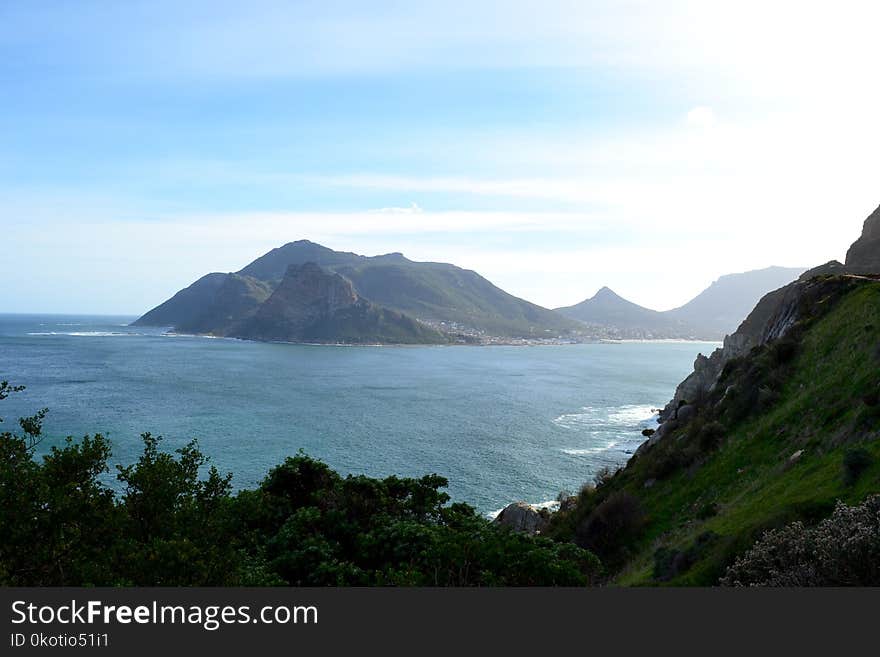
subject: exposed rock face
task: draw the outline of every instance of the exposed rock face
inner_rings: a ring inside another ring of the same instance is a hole
[[[313,317],[330,314],[338,310],[355,304],[359,299],[350,281],[337,274],[325,271],[315,263],[308,262],[302,265],[292,265],[288,268],[284,278],[265,305],[265,312],[274,314],[280,312],[299,321],[307,321]]]
[[[806,273],[803,278],[764,297],[735,333],[725,338],[723,346],[715,350],[710,356],[698,355],[694,365],[694,370],[677,388],[673,398],[660,413],[660,426],[636,452],[637,456],[685,422],[693,415],[694,407],[704,402],[713,390],[726,365],[731,359],[746,355],[753,349],[785,336],[810,308],[835,295],[859,278],[845,274],[828,278],[820,276],[806,279]],[[830,263],[813,271],[827,273],[839,271],[838,263]]]
[[[699,404],[712,389],[727,362],[733,358],[746,354],[753,348],[783,335],[796,321],[796,300],[798,296],[797,287],[800,283],[796,282],[766,295],[735,332],[724,339],[723,346],[717,349],[709,356],[698,354],[694,364],[694,371],[677,387],[674,397],[660,413],[661,422],[676,420],[679,407],[691,404]],[[663,424],[651,438],[651,445],[662,438],[664,430]]]
[[[520,532],[532,535],[539,534],[546,528],[549,523],[549,513],[545,510],[539,510],[525,502],[520,501],[509,505],[496,517],[494,522]]]
[[[349,281],[337,274],[326,272],[313,262],[300,265],[290,265],[282,281],[269,298],[259,309],[251,320],[237,332],[240,337],[252,337],[268,340],[300,340],[310,326],[339,310],[357,304],[358,297]]]
[[[848,250],[846,258],[846,269],[853,273],[864,274],[880,274],[880,206],[864,222],[862,235]]]
[[[253,315],[233,328],[228,334],[232,337],[271,341],[360,344],[391,343],[437,343],[445,341],[442,335],[414,319],[403,314],[377,305],[359,296],[350,281],[341,275],[310,262],[300,265],[290,265],[280,283],[271,295],[256,311]]]
[[[832,261],[803,273],[797,281],[764,296],[735,333],[725,337],[722,347],[714,351],[710,356],[698,355],[694,365],[694,371],[677,387],[674,397],[660,413],[660,426],[639,449],[636,454],[661,440],[665,434],[678,426],[680,408],[687,404],[700,404],[713,389],[726,364],[732,359],[746,354],[754,348],[784,336],[799,319],[802,308],[826,292],[822,278],[841,277],[845,286],[847,277],[869,274],[880,275],[880,206],[864,222],[862,236],[849,248],[845,264]]]

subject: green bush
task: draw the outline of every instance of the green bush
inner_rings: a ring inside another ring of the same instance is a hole
[[[873,458],[869,451],[862,448],[855,448],[847,451],[844,456],[843,461],[843,478],[845,485],[850,486],[854,485],[858,480],[866,469],[867,469],[873,464]]]
[[[584,518],[576,528],[575,541],[577,545],[594,553],[604,562],[618,562],[631,543],[638,537],[646,522],[646,517],[639,499],[626,491],[617,491],[596,506],[589,515]]]
[[[693,544],[683,550],[674,549],[667,546],[662,546],[655,551],[654,557],[653,578],[658,581],[668,581],[688,571],[698,560],[702,558],[719,537],[712,531],[699,535]]]
[[[726,434],[726,428],[720,422],[714,421],[702,426],[698,433],[697,438],[700,449],[705,452],[713,450],[717,448],[724,438]]]

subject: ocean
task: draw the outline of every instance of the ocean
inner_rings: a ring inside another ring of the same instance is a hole
[[[435,472],[448,478],[452,500],[468,502],[487,515],[518,499],[536,504],[552,502],[561,490],[575,492],[602,467],[622,465],[643,440],[641,429],[656,425],[654,410],[669,401],[677,384],[690,372],[697,353],[709,353],[716,344],[687,342],[641,342],[543,346],[455,346],[359,347],[274,344],[165,334],[162,330],[128,326],[134,317],[35,315],[0,315],[0,378],[28,388],[0,403],[5,431],[15,427],[14,419],[49,407],[40,452],[63,443],[65,437],[103,432],[113,443],[113,463],[131,464],[141,452],[140,433],[162,435],[164,449],[174,450],[194,437],[221,472],[232,472],[237,489],[257,486],[269,469],[300,450],[321,459],[343,474],[419,476]],[[106,482],[116,484],[112,472]]]

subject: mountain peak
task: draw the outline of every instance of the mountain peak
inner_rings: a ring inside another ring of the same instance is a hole
[[[595,299],[622,299],[622,297],[606,286],[601,287],[593,297]]]

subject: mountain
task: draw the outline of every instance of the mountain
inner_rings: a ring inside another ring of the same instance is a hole
[[[544,534],[595,551],[617,585],[751,585],[854,585],[877,582],[876,560],[865,549],[880,544],[880,531],[875,510],[867,524],[858,519],[866,500],[880,492],[880,244],[877,211],[866,221],[862,236],[850,249],[845,266],[833,261],[802,275],[799,279],[764,296],[735,331],[709,356],[698,355],[693,371],[678,387],[673,398],[661,412],[659,425],[619,472],[602,474],[552,518]],[[834,549],[824,552],[810,542],[815,539]]]
[[[560,313],[591,326],[611,328],[620,333],[621,337],[640,338],[652,338],[689,337],[688,329],[663,313],[642,307],[623,298],[607,287],[603,287],[592,297],[576,305],[555,309]]]
[[[229,332],[230,336],[250,339],[272,341],[336,343],[443,343],[449,340],[437,331],[401,313],[384,308],[358,296],[349,280],[336,273],[329,272],[312,262],[301,265],[290,265],[280,283],[268,299],[249,317]]]
[[[508,294],[476,273],[450,264],[412,261],[397,253],[371,257],[336,251],[305,240],[286,244],[263,255],[236,273],[215,273],[205,276],[137,320],[135,325],[172,326],[181,331],[219,335],[231,335],[242,329],[283,282],[290,267],[312,263],[349,281],[358,297],[373,304],[364,317],[371,316],[380,308],[405,316],[421,324],[465,340],[479,340],[489,336],[517,338],[555,338],[561,336],[576,336],[585,330],[582,325],[559,314]],[[392,315],[383,314],[383,321],[399,325]]]
[[[667,317],[689,327],[692,332],[698,335],[714,336],[718,339],[732,332],[763,296],[769,292],[780,288],[795,280],[804,272],[805,268],[768,267],[764,269],[722,276],[688,303],[676,309],[662,313]]]
[[[662,312],[640,306],[621,297],[605,286],[593,297],[573,306],[555,309],[560,313],[589,325],[609,329],[619,337],[642,338],[688,338],[717,340],[734,331],[739,323],[765,294],[791,282],[805,271],[801,268],[770,267],[765,269],[722,276],[696,297],[680,308]]]

